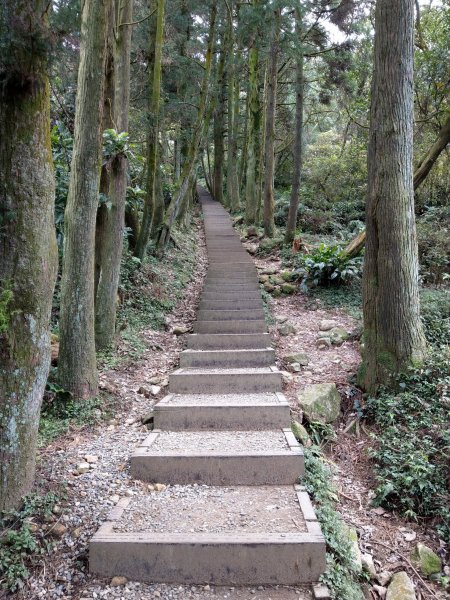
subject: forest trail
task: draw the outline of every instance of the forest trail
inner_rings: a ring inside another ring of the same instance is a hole
[[[304,469],[303,452],[289,429],[289,406],[281,391],[281,373],[274,365],[275,357],[267,330],[255,267],[234,229],[229,214],[204,191],[200,191],[205,227],[209,266],[193,334],[188,337],[188,347],[181,355],[180,367],[170,375],[170,394],[155,406],[153,431],[131,456],[132,478],[150,482],[148,489],[133,497],[122,499],[90,542],[90,570],[101,577],[123,576],[131,580],[169,583],[229,585],[292,585],[317,581],[325,567],[325,544],[309,498],[298,482]],[[298,591],[284,589],[283,598],[301,598]]]

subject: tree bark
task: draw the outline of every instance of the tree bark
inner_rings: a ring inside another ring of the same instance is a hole
[[[364,344],[363,363],[360,374],[361,383],[370,393],[374,393],[380,385],[389,383],[391,375],[402,371],[412,364],[420,363],[425,354],[425,341],[420,320],[417,245],[415,225],[412,164],[413,102],[413,0],[399,0],[393,3],[388,0],[378,0],[376,4],[374,65],[368,162],[368,192],[366,208],[367,221],[366,225],[367,237],[363,284]]]
[[[223,187],[224,177],[224,158],[225,154],[224,145],[224,125],[225,121],[224,117],[225,103],[225,88],[226,84],[225,71],[225,50],[224,46],[227,41],[225,35],[221,35],[221,49],[217,66],[217,89],[216,98],[213,121],[214,158],[213,175],[213,193],[214,199],[222,204],[224,203]]]
[[[252,46],[249,50],[248,66],[249,70],[249,98],[247,155],[246,178],[246,199],[245,222],[248,224],[255,224],[257,220],[260,195],[260,172],[261,118],[261,109],[259,95],[259,70],[258,66],[259,58],[258,46],[255,34]],[[252,4],[255,8],[258,6],[259,0],[253,0]]]
[[[228,202],[231,212],[237,212],[240,206],[239,195],[239,189],[237,169],[237,141],[236,137],[237,131],[237,112],[239,108],[238,99],[238,86],[236,80],[236,75],[234,43],[233,12],[234,4],[233,0],[229,0],[229,4],[230,8],[228,16],[228,48],[229,56],[227,68],[228,92],[228,139],[227,162],[227,190]]]
[[[165,0],[156,0],[157,8],[155,40],[154,41],[154,55],[150,102],[149,105],[149,125],[147,147],[147,172],[146,195],[144,203],[144,211],[138,240],[135,251],[136,256],[143,260],[145,255],[152,228],[152,222],[158,209],[157,204],[161,204],[157,190],[156,182],[157,178],[158,161],[160,114],[161,78],[162,49],[163,43],[164,21],[164,14]]]
[[[94,274],[95,228],[98,199],[102,144],[101,134],[107,26],[111,0],[85,0],[83,5],[81,31],[80,60],[77,89],[74,144],[69,187],[65,216],[63,271],[61,285],[60,342],[58,373],[61,385],[77,398],[84,399],[97,395],[97,378],[94,323]]]
[[[278,57],[280,46],[281,9],[274,10],[274,25],[273,38],[271,43],[269,59],[267,83],[267,97],[265,123],[265,165],[264,188],[264,234],[268,237],[273,237],[275,232],[274,213],[274,178],[275,156],[274,148],[275,140],[275,123],[276,109],[277,87],[277,73]]]
[[[97,350],[111,346],[115,335],[117,304],[117,297],[120,275],[120,267],[123,247],[128,161],[125,154],[118,153],[107,167],[108,203],[99,207],[97,219],[101,216],[101,227],[97,226],[96,236],[98,281],[96,291],[95,316],[95,337]],[[130,60],[132,27],[121,23],[131,23],[133,12],[133,0],[116,0],[114,14],[116,15],[111,42],[113,59],[112,123],[117,133],[128,132],[130,92]]]
[[[181,175],[176,192],[173,197],[165,214],[158,240],[158,248],[161,253],[169,241],[170,236],[170,232],[177,216],[185,195],[189,191],[194,168],[203,134],[210,119],[206,118],[206,126],[204,121],[209,95],[209,82],[211,74],[213,49],[214,47],[215,27],[217,12],[217,3],[213,2],[211,9],[208,39],[208,45],[205,57],[204,73],[200,95],[199,109],[191,141],[186,159],[184,162]]]
[[[5,0],[0,11],[0,31],[8,31],[9,38],[3,40],[3,54],[0,58],[0,357],[0,511],[17,508],[23,495],[29,492],[34,481],[36,445],[41,403],[50,365],[50,317],[57,266],[57,253],[54,223],[54,177],[50,135],[50,96],[47,72],[50,38],[47,23],[48,2],[42,1]],[[32,46],[29,42],[30,37],[36,43]]]
[[[297,224],[297,217],[299,201],[301,176],[303,159],[303,115],[304,93],[304,62],[303,49],[299,47],[296,63],[296,98],[295,121],[295,134],[293,152],[293,169],[291,195],[286,229],[285,234],[285,243],[290,243],[294,240]],[[300,10],[296,10],[296,38],[301,45],[302,29],[302,16]]]

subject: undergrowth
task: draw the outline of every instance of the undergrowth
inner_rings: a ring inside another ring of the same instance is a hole
[[[313,446],[309,448],[304,448],[305,462],[305,475],[303,479],[303,483],[316,504],[316,514],[321,526],[327,548],[327,570],[320,580],[329,587],[332,597],[336,600],[363,600],[364,596],[359,585],[360,575],[353,559],[352,547],[344,528],[343,522],[339,514],[336,510],[337,494],[331,482],[333,473],[331,465],[326,462],[318,447]]]
[[[370,454],[374,461],[377,481],[375,503],[389,509],[398,511],[408,518],[415,520],[426,520],[435,526],[441,538],[450,544],[450,478],[448,470],[448,457],[450,453],[450,353],[449,348],[442,347],[433,351],[422,366],[397,377],[395,388],[382,390],[376,398],[369,398],[367,402],[367,412],[375,427]]]
[[[191,280],[196,260],[196,230],[191,228],[180,232],[176,230],[172,233],[174,242],[167,250],[162,258],[154,256],[150,246],[149,253],[143,263],[129,252],[124,252],[122,261],[119,291],[120,304],[118,310],[117,321],[124,352],[119,353],[113,348],[98,353],[99,365],[104,368],[110,368],[140,359],[148,347],[142,333],[147,328],[159,330],[164,329],[166,316],[172,311],[182,296],[187,283]]]
[[[38,442],[39,447],[45,447],[53,440],[65,434],[72,428],[80,428],[98,423],[102,419],[107,418],[112,412],[109,406],[109,400],[107,396],[103,396],[84,400],[75,400],[70,392],[63,389],[56,381],[55,373],[51,372],[44,395],[40,418]]]
[[[29,575],[29,569],[34,565],[38,564],[41,555],[49,553],[53,546],[53,542],[48,535],[44,524],[52,518],[53,509],[59,500],[59,495],[54,492],[50,492],[44,495],[32,494],[25,497],[21,508],[15,511],[8,511],[0,514],[0,587],[11,592],[20,590]]]

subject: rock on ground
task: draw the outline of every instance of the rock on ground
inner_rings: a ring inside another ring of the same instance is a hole
[[[304,391],[298,394],[298,403],[300,407],[309,421],[317,421],[323,423],[330,423],[336,420],[340,414],[341,400],[340,395],[334,383],[323,383],[319,384],[312,384],[305,387]]]

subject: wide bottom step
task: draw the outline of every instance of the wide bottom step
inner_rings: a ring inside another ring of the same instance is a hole
[[[90,571],[102,577],[123,576],[136,581],[196,584],[205,583],[217,585],[296,584],[317,581],[325,569],[325,543],[307,494],[299,486],[267,487],[239,487],[219,488],[203,486],[177,486],[158,492],[140,492],[131,498],[123,499],[110,515],[109,519],[95,535],[90,544]]]

